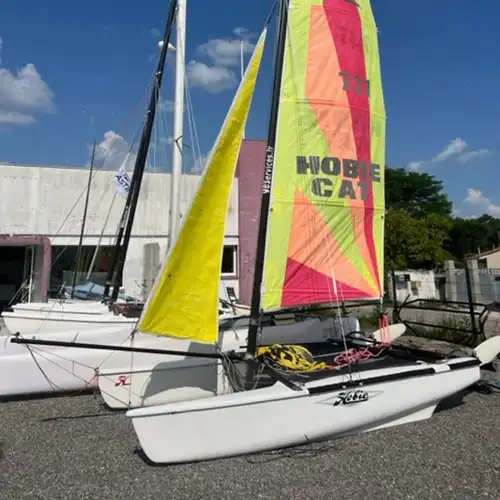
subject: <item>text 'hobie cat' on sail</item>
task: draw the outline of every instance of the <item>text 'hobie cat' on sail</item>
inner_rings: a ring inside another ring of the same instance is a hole
[[[209,158],[200,185],[177,239],[169,252],[142,313],[138,326],[139,332],[163,335],[206,343],[216,343],[218,339],[218,306],[225,224],[233,181],[246,123],[253,96],[268,29],[264,29],[257,43],[252,57]]]
[[[309,0],[290,2],[279,111],[270,197],[261,307],[265,310],[337,301],[380,298],[383,290],[385,124],[386,120],[381,75],[376,26],[369,0]]]

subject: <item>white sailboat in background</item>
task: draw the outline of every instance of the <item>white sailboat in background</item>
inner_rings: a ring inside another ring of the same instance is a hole
[[[112,309],[106,301],[106,291],[103,300],[82,300],[75,298],[50,299],[46,302],[20,302],[11,306],[12,311],[4,311],[2,315],[7,329],[11,334],[19,332],[25,335],[33,335],[92,331],[102,328],[107,329],[111,327],[126,328],[136,323],[138,317],[128,317],[122,313],[129,301],[118,296],[114,303],[121,307]],[[184,114],[185,54],[169,44],[168,51],[176,52],[174,124],[173,137],[171,190],[169,201],[170,243],[176,236],[180,219],[180,190],[182,169]],[[129,155],[115,175],[117,179],[117,190],[127,198],[131,184],[125,165]],[[186,36],[185,24],[182,20],[182,12],[186,10],[181,3],[177,24],[177,45],[184,47]],[[231,315],[237,312],[243,313],[246,309],[242,304],[237,306],[224,299],[220,305],[220,314]],[[221,298],[225,298],[225,290],[221,289]],[[127,204],[124,209],[124,213],[128,212]],[[163,40],[158,47],[163,48]]]
[[[70,390],[77,390],[96,385],[96,370],[105,360],[108,367],[114,367],[115,359],[121,369],[123,362],[119,356],[114,357],[102,351],[82,350],[73,350],[48,348],[35,353],[23,347],[9,343],[7,334],[0,343],[0,397],[49,392],[62,392]],[[129,341],[138,318],[129,318],[111,311],[106,303],[76,300],[67,302],[52,301],[48,303],[19,304],[16,312],[3,314],[8,329],[13,333],[19,332],[34,339],[57,340],[61,342],[103,342],[119,346]],[[176,14],[173,6],[170,12],[159,61],[142,139],[134,176],[138,176],[145,166],[148,147],[160,90],[171,27]],[[177,151],[174,155],[175,182],[179,183],[181,168],[181,156]],[[176,111],[176,133],[181,136],[183,107]],[[174,216],[179,217],[178,198],[178,190],[172,186],[173,193],[177,193],[172,206],[177,208],[172,210]],[[129,217],[122,225],[123,232],[130,237],[132,221]],[[132,183],[129,207],[137,202],[139,183],[134,197]],[[184,43],[185,32],[183,27],[178,33],[180,45]],[[221,311],[225,316],[235,314],[229,307]],[[118,289],[115,283],[113,299],[116,299]],[[147,344],[154,343],[154,339],[149,338]],[[123,251],[120,259],[125,260]],[[18,373],[15,378],[9,374]]]

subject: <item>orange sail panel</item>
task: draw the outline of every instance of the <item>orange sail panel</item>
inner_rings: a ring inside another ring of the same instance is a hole
[[[264,310],[342,300],[376,298],[382,296],[383,278],[384,179],[385,151],[385,114],[376,26],[369,0],[290,0],[289,17],[280,101],[265,260],[262,305]]]

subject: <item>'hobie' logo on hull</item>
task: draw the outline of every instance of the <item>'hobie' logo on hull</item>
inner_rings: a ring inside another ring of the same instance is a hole
[[[334,401],[332,405],[336,406],[340,404],[350,404],[362,402],[366,401],[370,398],[368,392],[360,390],[341,392]]]

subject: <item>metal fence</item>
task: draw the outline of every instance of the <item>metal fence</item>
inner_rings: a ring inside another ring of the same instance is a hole
[[[490,335],[494,335],[500,333],[500,269],[479,268],[477,260],[472,259],[460,264],[450,261],[446,262],[443,269],[438,271],[420,270],[407,270],[391,272],[389,276],[386,293],[386,304],[392,308],[396,320],[404,322],[408,325],[427,329],[440,328],[469,335],[471,344]]]

